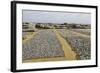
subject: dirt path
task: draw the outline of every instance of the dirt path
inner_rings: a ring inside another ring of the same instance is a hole
[[[67,30],[70,32],[76,35],[82,36],[83,37],[90,38],[90,36],[88,35],[77,32],[71,30]]]
[[[31,35],[26,35],[27,38],[24,40],[22,40],[23,45],[24,44],[29,41],[38,33],[40,32],[32,32]]]
[[[62,46],[62,48],[65,54],[65,58],[68,60],[75,60],[76,58],[75,57],[76,55],[74,51],[72,51],[72,49],[69,44],[68,44],[64,38],[63,39],[59,33],[61,32],[59,32],[55,29],[53,30],[56,35]]]

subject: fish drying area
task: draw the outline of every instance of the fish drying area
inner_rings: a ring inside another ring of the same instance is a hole
[[[62,31],[58,29],[57,30],[55,29],[47,29],[43,30],[39,30],[41,31],[31,33],[30,37],[29,35],[28,38],[23,41],[21,42],[23,42],[22,45],[22,62],[24,63],[29,62],[33,62],[48,61],[52,61],[67,60],[74,60],[78,59],[76,57],[76,52],[72,50],[74,49],[72,47],[69,43],[69,40],[67,40],[62,36],[65,34],[62,34]],[[75,32],[73,32],[73,34],[80,35],[79,33]],[[90,37],[88,36],[86,37],[84,38],[86,38]],[[85,36],[84,34],[83,37]],[[72,31],[71,32],[72,34]]]

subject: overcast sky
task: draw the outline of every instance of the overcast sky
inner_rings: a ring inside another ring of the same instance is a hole
[[[79,13],[65,12],[57,12],[43,11],[35,11],[23,10],[23,22],[28,22],[43,23],[76,23],[87,24],[91,24],[91,14],[89,13]]]

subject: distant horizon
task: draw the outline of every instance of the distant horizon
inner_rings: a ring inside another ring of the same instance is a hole
[[[43,22],[45,23],[41,22],[22,22],[25,23],[34,23],[34,24],[38,23],[45,24],[49,24],[50,22],[47,23]],[[83,24],[81,23],[69,23],[65,22],[65,23],[70,24]],[[63,23],[50,23],[53,24],[65,24]],[[88,24],[86,25],[91,25],[89,24]],[[85,25],[84,23],[83,25]]]
[[[34,11],[30,10],[32,11],[28,10],[23,10],[23,18],[22,22],[38,23],[55,23],[60,24],[64,23],[75,24],[91,24],[91,14],[89,13],[80,13],[78,12],[79,13],[74,12],[76,13],[72,12],[61,12],[49,11],[51,12],[47,11]]]

